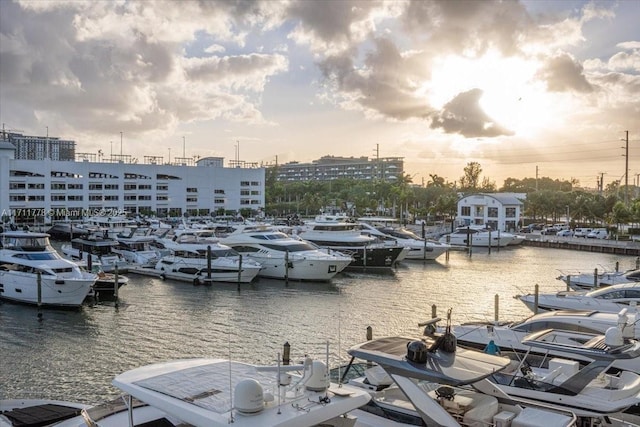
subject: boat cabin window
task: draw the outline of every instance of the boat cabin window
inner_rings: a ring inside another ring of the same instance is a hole
[[[285,246],[280,245],[276,245],[265,243],[261,245],[265,247],[277,251],[286,252],[284,251],[295,252],[308,251],[312,250],[316,250],[316,248],[309,244],[304,242],[296,243],[289,244]]]
[[[596,296],[596,298],[605,299],[620,299],[625,298],[625,291],[621,289],[619,290],[615,290],[608,292],[602,294],[598,296]]]
[[[28,260],[51,260],[62,259],[57,253],[53,252],[33,252],[31,253],[19,253],[12,256],[16,258]]]
[[[234,250],[240,253],[253,253],[261,251],[259,250],[261,249],[249,246],[234,245],[232,246]]]

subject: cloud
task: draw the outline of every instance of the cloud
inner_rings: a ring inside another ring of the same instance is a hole
[[[224,117],[228,120],[241,120],[247,123],[267,123],[259,108],[260,97],[254,95],[262,91],[269,78],[287,70],[288,60],[280,54],[254,54],[230,53],[223,57],[187,58],[183,48],[201,32],[212,35],[219,52],[224,43],[242,45],[245,28],[257,23],[268,29],[281,6],[275,7],[270,3],[232,2],[156,2],[152,8],[145,2],[3,2],[0,30],[0,73],[2,80],[0,91],[3,120],[21,127],[41,127],[44,121],[51,125],[55,119],[58,130],[112,135],[120,131],[139,136],[163,130],[169,132],[181,122]],[[23,112],[31,109],[33,114],[25,116]]]
[[[594,88],[587,80],[584,74],[582,65],[578,63],[567,53],[563,53],[554,57],[547,59],[543,67],[538,73],[537,77],[545,81],[549,90],[555,92],[559,92],[572,91],[586,93],[592,92]]]
[[[436,129],[441,129],[447,133],[457,133],[468,138],[489,137],[495,137],[505,135],[511,135],[514,133],[496,123],[483,111],[479,104],[483,91],[477,88],[459,94],[443,107],[441,111],[433,117],[431,128]]]

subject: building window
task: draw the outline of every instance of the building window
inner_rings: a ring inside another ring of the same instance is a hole
[[[240,185],[243,186],[249,186],[250,184],[250,182],[248,181],[241,181]]]
[[[505,210],[505,216],[508,218],[515,218],[516,216],[516,208],[514,207],[507,207]]]
[[[83,184],[74,184],[71,183],[67,184],[67,189],[71,190],[72,189],[83,189]]]
[[[152,189],[151,185],[147,184],[141,184],[138,186],[138,190],[150,190]]]
[[[138,195],[138,200],[151,200],[151,196],[149,195],[140,195],[139,197]]]
[[[51,201],[64,201],[66,200],[66,196],[64,195],[51,195]]]
[[[44,189],[44,183],[31,183],[29,184],[28,185],[28,189]]]
[[[19,183],[11,182],[9,188],[11,190],[25,189],[26,188],[26,184],[24,183]]]
[[[214,199],[214,204],[223,204],[225,203],[225,199]]]
[[[156,198],[157,201],[166,201],[168,200],[168,196],[164,195],[157,195]]]
[[[187,188],[186,191],[188,193],[197,193],[198,191],[198,189],[196,188]]]
[[[137,189],[137,185],[135,184],[124,184],[124,189],[125,191],[130,190],[135,190]]]
[[[70,201],[81,201],[83,200],[83,196],[81,195],[69,195],[68,197],[67,195],[67,200]]]
[[[464,216],[470,216],[471,214],[471,207],[467,206],[462,206],[461,209],[461,215]]]
[[[485,215],[484,214],[484,207],[482,206],[476,206],[475,209],[475,215],[476,217]]]
[[[223,195],[225,194],[225,190],[221,189],[214,189],[214,194],[223,194]]]
[[[248,190],[241,190],[240,193],[241,196],[246,196],[250,195],[250,191]]]
[[[102,190],[103,188],[102,184],[91,184],[90,182],[89,186],[89,190]]]
[[[198,201],[197,197],[187,197],[186,200],[187,203],[194,203]]]
[[[497,218],[498,216],[498,208],[496,207],[489,207],[488,210],[487,216],[490,218]]]
[[[258,186],[260,185],[258,181],[252,181],[251,184],[253,186]]]
[[[156,188],[157,191],[168,191],[168,185],[157,185]]]
[[[117,190],[119,189],[119,185],[117,184],[105,184],[104,187],[105,190]]]

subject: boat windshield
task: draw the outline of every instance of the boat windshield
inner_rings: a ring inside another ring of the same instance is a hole
[[[411,231],[406,229],[383,228],[378,229],[388,235],[399,238],[408,239],[421,240],[423,239]]]
[[[42,251],[46,250],[49,246],[49,240],[47,236],[5,236],[2,242],[2,246],[7,249],[18,251]]]

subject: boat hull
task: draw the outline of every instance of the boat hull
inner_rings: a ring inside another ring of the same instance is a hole
[[[92,286],[96,280],[94,275],[90,274],[83,274],[83,278],[49,278],[42,275],[41,280],[40,304],[39,302],[38,293],[37,279],[36,275],[15,271],[0,271],[0,298],[13,302],[50,307],[73,308],[81,306],[84,300],[90,292]]]

